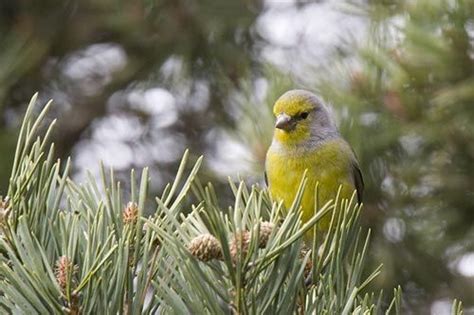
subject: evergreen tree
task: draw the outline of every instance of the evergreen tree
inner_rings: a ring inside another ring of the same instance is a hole
[[[249,188],[243,183],[230,183],[236,202],[228,209],[221,209],[212,185],[203,186],[196,177],[202,158],[198,159],[186,177],[188,154],[184,156],[173,184],[167,186],[161,197],[156,197],[154,206],[148,197],[149,172],[144,168],[138,186],[135,172],[131,172],[131,189],[128,202],[124,201],[125,195],[112,170],[108,176],[103,169],[101,184],[91,177],[84,185],[76,183],[68,177],[70,162],[63,164],[54,158],[54,145],[48,146],[48,139],[54,127],[54,122],[42,132],[43,120],[51,103],[34,119],[34,96],[28,109],[19,137],[8,194],[0,204],[0,306],[2,312],[20,314],[149,314],[153,313],[192,314],[282,314],[299,313],[359,314],[380,313],[383,309],[389,314],[401,312],[400,289],[395,290],[395,297],[390,305],[382,305],[380,296],[366,292],[366,287],[380,272],[380,266],[366,277],[363,272],[370,236],[360,228],[357,220],[360,208],[353,199],[328,202],[308,223],[302,225],[297,211],[306,180],[302,179],[299,193],[287,215],[282,216],[282,206],[271,201],[266,191],[256,186]],[[325,215],[331,215],[331,228],[323,238],[315,232],[311,248],[304,247],[301,240],[303,234],[313,227]],[[147,217],[142,214],[149,207],[156,209],[153,215]],[[194,205],[186,203],[192,191],[196,197]]]

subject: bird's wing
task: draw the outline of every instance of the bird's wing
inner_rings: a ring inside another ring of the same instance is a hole
[[[364,184],[363,178],[358,164],[357,161],[353,161],[352,164],[352,168],[354,183],[357,193],[358,202],[361,203],[363,198]]]

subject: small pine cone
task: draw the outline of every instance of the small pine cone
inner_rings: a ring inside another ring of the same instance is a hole
[[[189,243],[188,248],[189,252],[195,257],[200,260],[205,262],[209,261],[213,259],[222,259],[222,251],[221,246],[219,242],[213,235],[209,234],[203,234],[196,237]]]
[[[54,273],[57,281],[63,293],[65,293],[66,288],[67,286],[68,278],[72,279],[75,274],[76,274],[78,269],[77,265],[73,265],[72,261],[66,256],[61,256],[56,263],[55,269]]]
[[[266,247],[267,244],[270,236],[275,226],[273,223],[266,221],[262,222],[261,222],[260,226],[259,235],[259,248],[263,248]]]
[[[137,221],[138,217],[138,206],[137,204],[133,202],[129,202],[123,211],[123,223],[126,224],[133,224]]]
[[[229,248],[231,257],[233,262],[236,262],[237,260],[238,255],[241,254],[244,258],[247,254],[251,238],[250,232],[246,231],[242,231],[244,232],[236,233],[234,237],[231,242]]]

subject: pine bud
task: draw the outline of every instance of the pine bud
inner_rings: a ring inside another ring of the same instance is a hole
[[[213,235],[209,234],[203,234],[196,237],[189,243],[188,248],[189,251],[193,256],[202,261],[209,261],[213,259],[222,259],[222,250],[221,246],[219,242]]]
[[[267,244],[270,236],[275,226],[272,222],[265,221],[260,224],[259,233],[259,248],[263,248],[266,247]]]
[[[233,262],[236,262],[237,260],[238,255],[242,255],[243,258],[247,255],[251,238],[251,234],[247,231],[243,231],[235,234],[230,244],[229,248],[231,257]]]
[[[65,293],[67,287],[68,281],[68,279],[72,279],[75,274],[76,274],[78,270],[78,266],[77,265],[73,265],[72,261],[66,256],[61,256],[56,263],[55,269],[54,273],[57,281],[60,287],[62,292]]]
[[[135,224],[138,218],[138,206],[137,204],[133,202],[129,202],[123,211],[123,223],[126,224]]]

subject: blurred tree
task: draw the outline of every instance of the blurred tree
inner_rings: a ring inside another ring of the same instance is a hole
[[[130,91],[143,91],[156,86],[157,80],[162,87],[170,89],[175,97],[175,105],[185,105],[168,111],[177,111],[178,116],[177,123],[171,126],[172,133],[181,135],[180,151],[167,163],[161,162],[161,166],[175,165],[184,147],[188,147],[198,154],[208,145],[204,137],[217,119],[230,123],[229,113],[223,105],[230,90],[239,84],[239,78],[249,74],[249,67],[256,58],[254,42],[256,37],[251,35],[251,26],[263,6],[257,1],[203,1],[197,2],[181,0],[163,1],[138,0],[125,2],[116,0],[96,1],[37,1],[22,0],[2,2],[0,22],[0,68],[0,101],[3,121],[0,125],[2,129],[11,128],[18,118],[11,115],[11,109],[23,105],[34,90],[41,90],[41,98],[54,98],[59,105],[55,114],[62,117],[55,139],[60,156],[67,156],[86,131],[93,132],[90,128],[93,122],[100,124],[100,118],[112,112],[139,119],[144,126],[151,117],[150,112],[130,105]],[[148,133],[144,131],[139,142],[154,145],[152,137],[156,130],[152,127]],[[5,158],[12,155],[12,142],[7,139],[4,146]],[[131,161],[126,166],[143,167],[144,163]],[[200,109],[193,108],[188,102],[203,104]],[[159,108],[161,100],[154,100],[152,107]],[[147,160],[145,164],[154,164],[155,160]],[[2,167],[10,164],[1,160]]]
[[[467,267],[465,262],[473,255],[474,247],[474,168],[472,164],[474,157],[474,45],[474,3],[470,1],[387,1],[382,4],[368,4],[365,9],[372,21],[370,42],[360,45],[358,57],[338,73],[333,65],[327,77],[321,84],[321,91],[336,104],[347,106],[352,114],[342,121],[342,131],[356,148],[369,184],[366,203],[367,223],[375,229],[377,236],[373,244],[376,261],[383,260],[385,277],[379,285],[389,288],[393,283],[403,281],[407,299],[415,313],[428,313],[434,302],[455,296],[462,299],[466,305],[474,305],[473,265]]]

